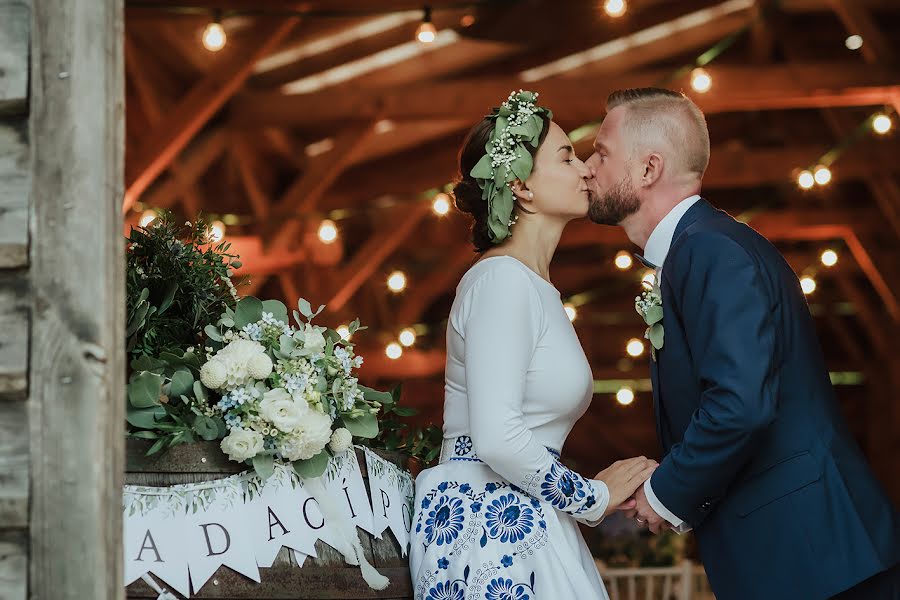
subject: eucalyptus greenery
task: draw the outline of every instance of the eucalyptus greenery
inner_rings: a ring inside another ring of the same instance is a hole
[[[367,443],[370,447],[393,451],[403,451],[421,460],[425,467],[431,466],[439,456],[442,444],[443,434],[441,427],[433,425],[412,427],[405,421],[419,413],[415,408],[399,406],[401,387],[397,386],[391,393],[394,398],[394,403],[383,406],[378,436]]]

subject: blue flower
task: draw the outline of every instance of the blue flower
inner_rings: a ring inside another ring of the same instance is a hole
[[[512,557],[508,555],[504,555],[501,559],[501,563],[503,567],[508,567],[512,565],[513,563],[513,559]]]
[[[529,596],[520,585],[515,585],[511,579],[504,579],[503,577],[491,580],[486,589],[486,600],[529,600]]]
[[[485,487],[486,492],[491,493],[492,493],[498,489],[498,488],[497,484],[493,483],[487,483]]]
[[[427,546],[436,541],[438,545],[449,544],[455,539],[463,529],[464,517],[464,510],[461,499],[442,496],[437,502],[434,509],[430,511],[426,520],[425,533]]]
[[[438,489],[441,492],[445,492],[448,487],[448,482],[443,482],[439,484]]]
[[[442,557],[438,560],[437,564],[439,569],[445,569],[445,570],[449,568],[449,561],[446,557]]]
[[[544,481],[541,485],[541,494],[543,498],[562,511],[572,504],[580,502],[586,496],[584,480],[557,462],[551,467],[551,472],[546,475]]]
[[[416,533],[419,533],[421,530],[421,522],[418,522],[416,528]]]
[[[421,504],[422,509],[428,508],[429,507],[431,503],[431,499],[424,497]]]
[[[500,541],[513,543],[522,540],[532,530],[534,522],[534,514],[531,508],[520,503],[514,494],[510,493],[493,501],[486,510],[485,523],[490,532],[490,537],[495,539],[499,537]]]
[[[471,510],[476,513],[480,511],[483,503],[475,501],[477,502],[473,502],[470,506]]]
[[[460,485],[459,491],[462,493],[467,493],[471,488],[471,486],[467,483]]]
[[[465,590],[460,586],[459,582],[440,582],[429,590],[428,595],[425,600],[465,600]]]
[[[455,451],[456,456],[464,456],[468,454],[472,449],[472,442],[470,436],[461,436],[456,440]]]

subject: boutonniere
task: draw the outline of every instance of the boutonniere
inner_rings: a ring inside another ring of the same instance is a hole
[[[654,361],[656,360],[656,351],[663,347],[664,338],[662,297],[660,286],[656,283],[651,284],[646,283],[647,288],[635,300],[635,308],[637,312],[644,320],[647,326],[644,337],[651,342],[651,355]]]

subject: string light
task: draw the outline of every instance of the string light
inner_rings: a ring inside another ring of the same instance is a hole
[[[460,21],[460,25],[465,28],[471,27],[476,21],[476,17],[471,14],[467,14],[462,17]]]
[[[853,50],[857,50],[861,48],[863,44],[863,38],[859,35],[854,34],[847,37],[845,41],[845,45],[848,49]]]
[[[573,304],[567,302],[564,306],[565,311],[570,321],[573,322],[577,317],[577,310]]]
[[[220,242],[224,238],[226,226],[222,221],[215,221],[211,223],[209,231],[209,240],[215,243]]]
[[[157,217],[157,213],[153,210],[145,210],[142,214],[139,220],[139,225],[142,227],[146,227],[150,225]]]
[[[888,115],[879,112],[872,120],[872,126],[875,132],[881,135],[886,134],[892,128],[892,121]]]
[[[814,173],[815,182],[821,186],[827,185],[832,179],[832,174],[830,170],[824,165],[819,165],[816,169]]]
[[[401,271],[395,271],[388,276],[387,285],[392,292],[399,293],[405,289],[407,282],[406,275]]]
[[[340,325],[335,331],[340,335],[341,339],[345,341],[350,341],[351,335],[348,325]]]
[[[432,15],[431,7],[426,5],[424,8],[423,20],[416,32],[416,38],[420,43],[427,44],[434,42],[437,36],[437,31],[432,21],[431,15]]]
[[[403,353],[403,349],[401,345],[395,342],[392,342],[386,346],[385,352],[388,357],[393,360],[399,359]]]
[[[227,36],[220,22],[218,14],[213,21],[206,26],[202,34],[201,40],[204,47],[211,52],[217,52],[223,49],[227,41]]]
[[[631,356],[636,358],[640,356],[644,352],[645,348],[644,343],[640,340],[636,338],[632,338],[627,342],[626,349],[627,353]]]
[[[696,67],[691,73],[691,86],[697,93],[705,93],[709,91],[712,85],[712,79],[710,74],[704,69],[700,67]]]
[[[816,290],[817,286],[816,282],[814,278],[810,276],[805,276],[800,279],[801,288],[804,294],[809,295],[813,293]]]
[[[412,328],[405,328],[400,332],[399,337],[399,341],[403,346],[408,347],[412,346],[416,340],[416,331]]]
[[[632,403],[635,397],[634,392],[631,388],[627,387],[623,387],[618,390],[616,394],[616,398],[617,402],[621,405],[626,406]]]
[[[815,179],[813,173],[808,170],[803,170],[798,177],[798,183],[801,188],[807,190],[812,188],[815,183]]]
[[[631,254],[625,251],[621,251],[616,254],[614,262],[616,267],[621,270],[626,270],[630,268],[633,264],[633,262]]]
[[[433,209],[436,214],[440,216],[444,216],[448,214],[450,209],[450,197],[445,193],[438,193],[435,197],[433,203]]]
[[[624,0],[605,0],[603,7],[606,14],[611,17],[616,18],[620,17],[626,13],[627,5]]]
[[[826,249],[821,255],[820,259],[823,265],[827,267],[832,267],[836,265],[838,261],[838,256],[836,252],[831,249]]]
[[[326,219],[320,223],[318,230],[318,236],[321,242],[325,244],[331,244],[337,239],[338,233],[336,225],[333,221]]]

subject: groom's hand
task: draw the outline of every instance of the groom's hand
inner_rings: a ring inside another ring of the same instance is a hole
[[[632,511],[636,521],[642,526],[647,526],[652,533],[657,534],[668,529],[671,529],[671,525],[662,517],[657,514],[650,505],[646,497],[643,486],[639,486],[634,495],[635,505],[635,509],[625,514],[629,516]]]

